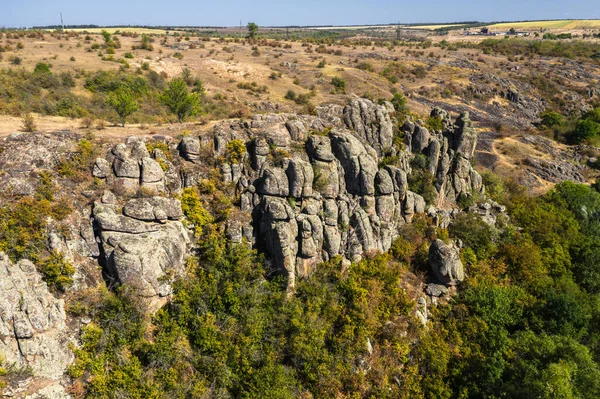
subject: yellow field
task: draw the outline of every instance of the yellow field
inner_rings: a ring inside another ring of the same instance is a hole
[[[172,33],[177,32],[184,33],[181,31],[171,30],[169,31],[161,29],[144,28],[128,27],[117,27],[115,28],[98,28],[76,29],[67,29],[68,31],[81,32],[86,31],[90,33],[101,33],[102,30],[105,30],[112,34],[117,31],[126,32],[131,32],[141,34],[145,33],[148,34],[165,34],[168,32]]]
[[[489,25],[489,27],[504,29],[511,29],[534,30],[542,28],[545,29],[561,29],[565,30],[582,29],[592,29],[596,28],[600,29],[600,20],[558,20],[554,21],[540,21],[518,22],[501,23]]]
[[[457,26],[461,26],[464,24],[441,24],[439,25],[430,25],[412,26],[408,26],[405,28],[410,29],[418,29],[433,30],[441,28],[452,27]]]

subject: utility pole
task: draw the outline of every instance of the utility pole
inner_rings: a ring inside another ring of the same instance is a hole
[[[60,12],[61,22],[62,30],[64,33],[65,28],[64,30],[64,24],[63,19],[62,12]]]

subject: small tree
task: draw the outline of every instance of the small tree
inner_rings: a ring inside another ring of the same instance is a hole
[[[130,115],[134,112],[138,110],[138,104],[135,97],[129,89],[122,87],[114,91],[109,93],[106,100],[107,104],[118,114],[121,123],[124,128],[125,125],[126,117]]]
[[[107,45],[111,42],[111,34],[107,31],[102,29],[101,34],[102,35],[104,40]]]
[[[167,107],[171,112],[177,116],[179,122],[183,122],[186,117],[192,116],[198,114],[200,110],[200,95],[197,93],[190,93],[184,80],[180,78],[176,78],[169,82],[168,87],[159,96],[159,101]]]
[[[248,38],[252,39],[256,38],[258,31],[259,28],[258,25],[253,22],[249,22],[247,26],[248,30]]]

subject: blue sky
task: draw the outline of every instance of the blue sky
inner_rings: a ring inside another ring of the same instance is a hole
[[[251,20],[262,26],[307,25],[329,25],[428,22],[447,22],[473,20],[486,21],[540,19],[600,19],[600,8],[598,0],[505,0],[501,1],[447,0],[329,0],[275,1],[257,0],[251,1],[229,0],[96,0],[92,1],[76,0],[0,0],[0,27],[22,27],[60,23],[59,11],[63,13],[65,24],[130,25],[158,25],[237,26],[240,20],[245,24]]]

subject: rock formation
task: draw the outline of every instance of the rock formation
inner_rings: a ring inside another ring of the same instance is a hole
[[[254,232],[246,232],[259,249],[266,251],[274,265],[287,275],[289,288],[293,288],[296,278],[308,275],[318,263],[338,255],[355,262],[369,252],[388,250],[403,224],[410,223],[415,214],[425,212],[427,205],[423,197],[409,190],[407,177],[411,172],[408,160],[417,154],[427,155],[429,172],[434,176],[439,195],[435,205],[455,204],[457,198],[483,192],[482,179],[469,164],[475,150],[476,136],[468,114],[463,114],[453,124],[445,110],[436,109],[431,113],[442,120],[444,129],[439,132],[430,132],[421,124],[409,121],[404,126],[406,149],[394,148],[391,104],[377,105],[366,99],[356,99],[344,107],[320,107],[317,117],[282,114],[257,116],[250,122],[218,124],[214,130],[215,151],[222,156],[228,141],[235,139],[244,141],[248,149],[247,162],[237,165],[237,178],[231,176],[232,165],[221,165],[224,182],[236,184],[240,196],[241,210],[252,213]],[[386,165],[381,161],[390,154],[395,156],[396,162]],[[444,212],[434,209],[432,216],[437,217]],[[242,237],[238,232],[231,236]]]
[[[64,301],[53,296],[32,262],[23,259],[14,265],[4,253],[0,252],[0,352],[6,363],[20,369],[31,369],[31,377],[5,389],[4,395],[20,397],[27,395],[34,397],[64,398],[69,397],[61,383],[65,371],[74,358],[69,346],[69,337],[67,331]],[[46,396],[34,396],[40,394],[45,392]]]
[[[437,239],[432,244],[430,247],[428,261],[429,259],[429,265],[436,278],[442,283],[447,286],[455,285],[464,280],[464,271],[462,263],[460,259],[460,250],[454,243],[448,244],[444,243],[444,241]]]
[[[337,256],[356,262],[369,253],[388,250],[404,224],[411,222],[415,214],[425,212],[428,205],[434,205],[429,212],[440,225],[448,224],[453,214],[444,208],[452,209],[459,197],[483,193],[482,179],[471,166],[477,138],[468,114],[463,114],[453,123],[448,113],[435,108],[431,115],[441,120],[442,130],[431,132],[418,122],[408,121],[403,125],[405,148],[394,145],[393,105],[386,103],[378,105],[366,99],[355,99],[346,106],[323,106],[316,109],[317,116],[286,114],[261,114],[248,121],[225,121],[214,126],[212,143],[223,182],[235,187],[240,199],[240,210],[251,216],[252,224],[230,221],[228,235],[235,242],[246,241],[267,253],[274,266],[287,276],[289,289],[293,289],[297,278],[309,275],[317,264]],[[183,258],[189,241],[181,222],[181,207],[176,201],[160,196],[177,194],[181,188],[195,185],[208,177],[201,163],[214,160],[201,159],[202,148],[210,144],[205,138],[187,135],[177,146],[180,157],[169,160],[157,149],[150,155],[142,139],[132,138],[112,148],[106,157],[98,159],[94,167],[94,176],[105,181],[112,190],[95,203],[93,214],[99,235],[106,269],[112,279],[138,288],[140,295],[156,298],[170,293],[169,279],[182,271]],[[438,195],[434,204],[427,204],[422,196],[410,190],[407,177],[411,172],[409,160],[421,153],[429,160],[427,167],[434,179]],[[226,145],[234,139],[243,142],[248,152],[231,157]],[[146,198],[128,199],[139,194]]]

